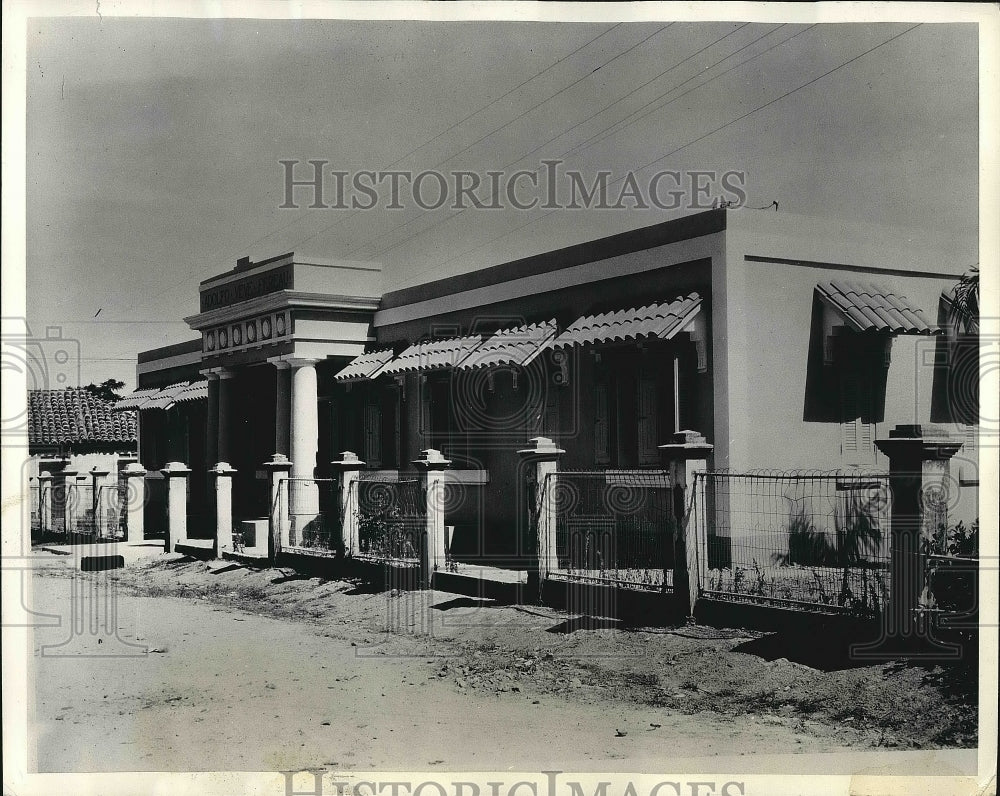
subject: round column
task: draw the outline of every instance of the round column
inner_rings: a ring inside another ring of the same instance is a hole
[[[290,507],[295,529],[299,531],[315,519],[319,511],[318,488],[314,482],[299,479],[314,479],[318,452],[318,385],[314,359],[293,359],[288,361],[292,369],[291,383],[290,456],[292,462],[290,492]]]
[[[230,370],[220,369],[217,374],[218,378],[218,439],[216,451],[219,460],[230,460],[232,453],[231,449],[232,421],[232,408],[231,404],[233,397],[232,392],[234,372]]]
[[[272,362],[276,369],[275,377],[276,381],[275,419],[274,452],[286,457],[290,456],[290,425],[291,405],[290,364],[284,360],[276,360]]]

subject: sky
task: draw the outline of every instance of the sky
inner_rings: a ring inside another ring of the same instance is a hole
[[[134,387],[136,352],[196,337],[181,318],[197,313],[198,281],[232,268],[238,256],[261,258],[289,251],[383,263],[386,289],[419,283],[686,215],[691,208],[524,210],[425,210],[408,201],[402,209],[284,209],[283,161],[317,159],[343,171],[398,169],[486,172],[541,168],[542,159],[558,158],[591,180],[599,170],[646,179],[660,169],[743,172],[747,208],[779,203],[779,211],[931,231],[955,260],[946,269],[962,270],[978,261],[978,58],[975,26],[914,24],[572,23],[286,21],[98,18],[29,20],[27,35],[27,312],[34,334],[54,324],[81,344],[80,384],[116,377]]]

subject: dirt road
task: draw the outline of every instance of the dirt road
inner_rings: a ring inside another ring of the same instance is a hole
[[[804,732],[771,716],[688,713],[666,706],[641,706],[614,699],[574,677],[557,690],[515,678],[482,689],[476,668],[444,639],[394,633],[378,634],[354,622],[349,613],[317,622],[297,622],[266,617],[204,600],[117,594],[116,639],[88,633],[70,637],[67,627],[35,629],[33,651],[35,755],[39,771],[190,770],[285,770],[317,767],[362,770],[496,770],[558,767],[583,771],[663,771],[672,759],[700,756],[833,751],[846,748],[824,732]],[[79,580],[42,574],[33,577],[33,608],[65,616],[74,582],[79,602],[88,616],[103,617],[107,588],[79,590]],[[447,613],[454,625],[462,625],[461,615],[483,617],[477,606],[433,593],[432,600],[455,603]],[[523,612],[525,622],[553,624]],[[385,601],[385,595],[362,595],[356,599]]]

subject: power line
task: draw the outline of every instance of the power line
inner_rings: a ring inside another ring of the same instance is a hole
[[[429,225],[413,235],[405,238],[393,245],[377,251],[372,255],[377,257],[395,249],[413,240],[440,225],[464,213],[467,208],[462,208],[437,222]],[[554,138],[537,147],[518,159],[502,166],[501,170],[505,169],[520,162],[536,152],[540,149],[553,141],[557,140],[567,133],[586,122],[589,121],[599,115],[602,111],[589,117],[578,125],[573,126]],[[779,28],[784,27],[784,25],[780,25],[746,45],[738,49],[724,58],[705,68],[706,71],[714,67],[760,41],[773,33]],[[699,76],[697,74],[693,77],[685,80],[665,92],[662,93],[652,100],[639,108],[629,116],[634,116],[636,112],[640,111],[645,108],[668,95],[685,84]],[[782,45],[801,33],[806,32],[804,30],[785,39],[772,47],[745,60],[731,69],[734,69],[756,58],[761,56]],[[670,69],[672,69],[697,55],[730,35],[747,26],[745,24],[736,30],[720,38],[688,57],[684,59],[676,65]],[[591,138],[584,142],[582,148],[580,143],[571,148],[560,153],[557,157],[562,158],[575,152],[582,151],[588,147],[587,141],[593,140],[593,135]],[[705,85],[721,77],[732,70],[730,69],[713,77],[696,87],[692,91]],[[418,216],[418,217],[397,227],[384,234],[388,234],[424,217],[425,216]],[[659,107],[663,107],[691,92],[685,92],[667,103]],[[609,127],[601,131],[602,133],[611,128],[617,126],[621,122],[617,122]],[[634,122],[630,122],[619,129],[623,129]],[[641,88],[652,81],[647,81],[647,84],[644,84],[638,88]],[[605,110],[612,106],[606,106]],[[666,70],[667,72],[672,70]],[[639,121],[637,119],[633,121]]]
[[[546,104],[560,95],[591,77],[595,73],[622,57],[633,51],[647,41],[676,23],[672,22],[660,28],[612,58],[596,67],[592,71],[533,106],[512,119],[473,142],[458,152],[453,154],[433,165],[428,169],[436,169],[453,160],[487,139],[516,122],[538,108]],[[361,211],[357,211],[319,230],[303,240],[299,241],[297,245],[303,244],[326,232]]]
[[[924,24],[917,23],[856,56],[768,102],[746,113],[651,161],[636,169],[636,172],[641,171],[703,140],[716,133],[733,125],[830,75],[903,36]],[[419,275],[439,270],[466,255],[493,243],[539,221],[557,211],[554,209],[509,231],[462,252],[454,257],[422,272]],[[621,182],[623,178],[608,184],[610,186]]]
[[[578,154],[592,146],[605,140],[613,134],[630,126],[706,85],[719,79],[746,64],[763,56],[784,45],[793,39],[813,29],[817,25],[810,25],[774,45],[741,61],[675,97],[652,108],[645,114],[636,115],[665,97],[674,90],[697,78],[698,74],[680,84],[673,89],[643,105],[623,120],[606,128],[585,141],[579,143],[563,154],[564,156]],[[711,69],[727,60],[742,51],[744,47],[706,68]],[[750,44],[749,47],[775,32],[776,28]],[[620,124],[619,130],[611,130]],[[613,131],[604,136],[609,130]]]
[[[580,122],[574,124],[523,155],[501,166],[499,170],[503,170],[522,161],[549,144],[559,139],[618,104],[716,44],[737,33],[752,23],[744,23],[728,33],[718,38],[664,70]],[[377,257],[392,250],[461,214],[468,208],[463,208],[426,227],[419,232],[373,254]],[[363,252],[374,238],[390,235],[394,232],[426,217],[422,214],[387,231],[380,231],[366,239],[358,250]],[[778,28],[774,28],[742,49],[769,35]],[[661,94],[657,98],[664,96],[677,88],[677,86]]]
[[[732,71],[780,47],[800,35],[817,26],[811,25],[806,28],[795,33],[772,46],[743,60],[739,63],[708,79],[666,102],[661,104],[648,113],[644,114],[629,121],[630,117],[634,117],[636,113],[657,102],[685,84],[699,76],[697,75],[684,81],[658,96],[639,108],[623,120],[627,123],[618,130],[622,130],[654,112],[682,98],[688,94],[701,88],[721,78]],[[375,253],[375,257],[394,249],[408,242],[413,240],[417,237],[464,212],[465,208],[453,213],[436,223],[430,225],[414,235],[407,237],[393,245]],[[706,68],[711,69],[758,42],[775,32],[779,28],[776,28],[737,50]],[[596,137],[592,136],[591,138],[564,151],[557,156],[561,158],[566,156],[575,152],[581,152],[593,144],[587,143]],[[420,272],[416,276],[436,270],[439,266],[435,266],[431,268]],[[604,129],[598,135],[622,123],[617,121],[616,123]],[[522,160],[538,149],[536,149],[519,159]],[[507,164],[505,168],[514,164]],[[620,180],[610,184],[616,184]],[[553,211],[544,215],[550,215]],[[545,217],[541,216],[538,220]]]

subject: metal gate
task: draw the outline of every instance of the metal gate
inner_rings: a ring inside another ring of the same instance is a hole
[[[675,528],[671,486],[667,470],[560,470],[545,477],[554,481],[554,497],[556,520],[556,548],[559,569],[553,575],[573,580],[661,591],[672,588]]]

